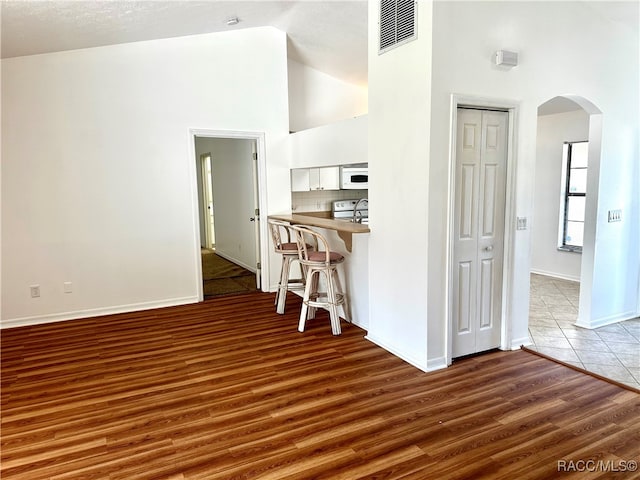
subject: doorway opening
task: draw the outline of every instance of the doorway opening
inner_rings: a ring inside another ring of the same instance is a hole
[[[211,153],[209,152],[204,154],[200,155],[200,166],[202,174],[202,202],[204,233],[204,239],[202,248],[215,250],[215,228],[213,202],[213,187],[212,164]]]
[[[599,183],[602,112],[582,96],[562,96],[553,98],[539,106],[536,163],[536,174],[534,194],[535,227],[532,231],[532,249],[529,330],[532,349],[561,361],[614,380],[626,383],[626,378],[633,378],[632,374],[616,357],[624,354],[619,345],[638,351],[637,339],[626,330],[624,323],[597,328],[591,326],[592,287],[594,279],[593,259],[595,248],[598,191]],[[573,145],[588,146],[586,160],[578,159],[577,181],[570,178],[571,162],[567,166],[566,150]],[[559,233],[563,228],[566,236],[568,221],[584,221],[577,238],[563,239]],[[564,211],[568,202],[566,196],[567,189],[585,193],[573,212]],[[579,244],[580,249],[563,249],[565,243]],[[610,341],[612,332],[616,342]]]
[[[195,168],[195,218],[197,250],[200,254],[198,260],[198,283],[200,300],[221,295],[257,291],[266,283],[262,279],[268,274],[262,266],[262,258],[268,258],[263,254],[264,236],[259,213],[265,202],[264,187],[264,139],[262,134],[197,130],[192,132],[192,143]]]
[[[586,200],[592,192],[588,192],[587,177],[589,170],[588,148],[590,116],[580,105],[565,97],[556,97],[538,106],[536,146],[536,168],[533,192],[533,201],[535,220],[532,230],[531,253],[529,332],[534,348],[539,345],[542,353],[553,354],[560,360],[579,362],[574,353],[569,351],[563,352],[559,349],[570,348],[569,340],[563,336],[561,326],[575,325],[578,315],[585,227],[589,227],[586,221]]]

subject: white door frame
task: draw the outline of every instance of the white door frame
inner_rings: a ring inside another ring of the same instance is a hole
[[[195,137],[244,139],[256,141],[257,154],[257,190],[258,203],[261,214],[268,211],[267,207],[265,134],[261,132],[235,131],[204,129],[189,129],[189,166],[191,181],[192,213],[194,256],[194,262],[196,269],[196,278],[197,294],[199,301],[204,301],[203,280],[200,241],[200,219],[197,179],[195,143]],[[269,286],[269,254],[267,250],[268,242],[267,222],[257,219],[259,227],[259,242],[260,254],[257,261],[261,263],[260,276],[260,289],[266,293],[265,286]]]
[[[519,103],[511,100],[452,94],[450,106],[450,133],[448,187],[449,197],[447,223],[447,270],[446,290],[447,302],[446,306],[447,324],[446,362],[449,366],[452,362],[453,338],[453,290],[454,244],[456,157],[457,115],[458,107],[482,108],[507,111],[509,116],[508,125],[505,210],[502,294],[501,323],[501,334],[500,349],[505,350],[511,349],[512,323],[509,313],[512,309],[513,297],[514,245],[516,226],[516,179],[517,161],[516,134],[518,126]]]

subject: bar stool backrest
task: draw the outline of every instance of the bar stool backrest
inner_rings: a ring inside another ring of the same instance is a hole
[[[271,219],[268,222],[270,229],[271,236],[275,252],[277,253],[291,255],[296,253],[298,249],[294,231],[289,223],[277,220]]]
[[[340,254],[335,252],[331,252],[327,241],[323,235],[316,231],[304,226],[297,225],[292,227],[295,233],[300,262],[304,265],[323,265],[328,266],[344,260],[344,257]]]

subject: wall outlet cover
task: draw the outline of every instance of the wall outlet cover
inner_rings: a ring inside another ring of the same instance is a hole
[[[517,217],[517,230],[526,230],[527,228],[527,217]]]
[[[616,222],[620,222],[622,219],[622,210],[620,209],[616,209],[612,210],[608,210],[608,221],[609,223]]]

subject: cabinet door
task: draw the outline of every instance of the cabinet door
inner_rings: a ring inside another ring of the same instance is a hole
[[[340,186],[339,177],[339,167],[322,167],[320,168],[309,168],[291,169],[291,188],[292,192],[299,192],[321,190],[339,190]]]
[[[309,191],[311,187],[310,186],[310,169],[301,168],[303,169],[291,169],[291,191],[296,192]]]
[[[320,189],[325,190],[339,190],[340,186],[339,177],[339,167],[324,167],[319,169],[319,181]]]
[[[321,190],[322,188],[320,181],[320,168],[310,168],[309,170],[308,168],[309,174],[309,190]]]

